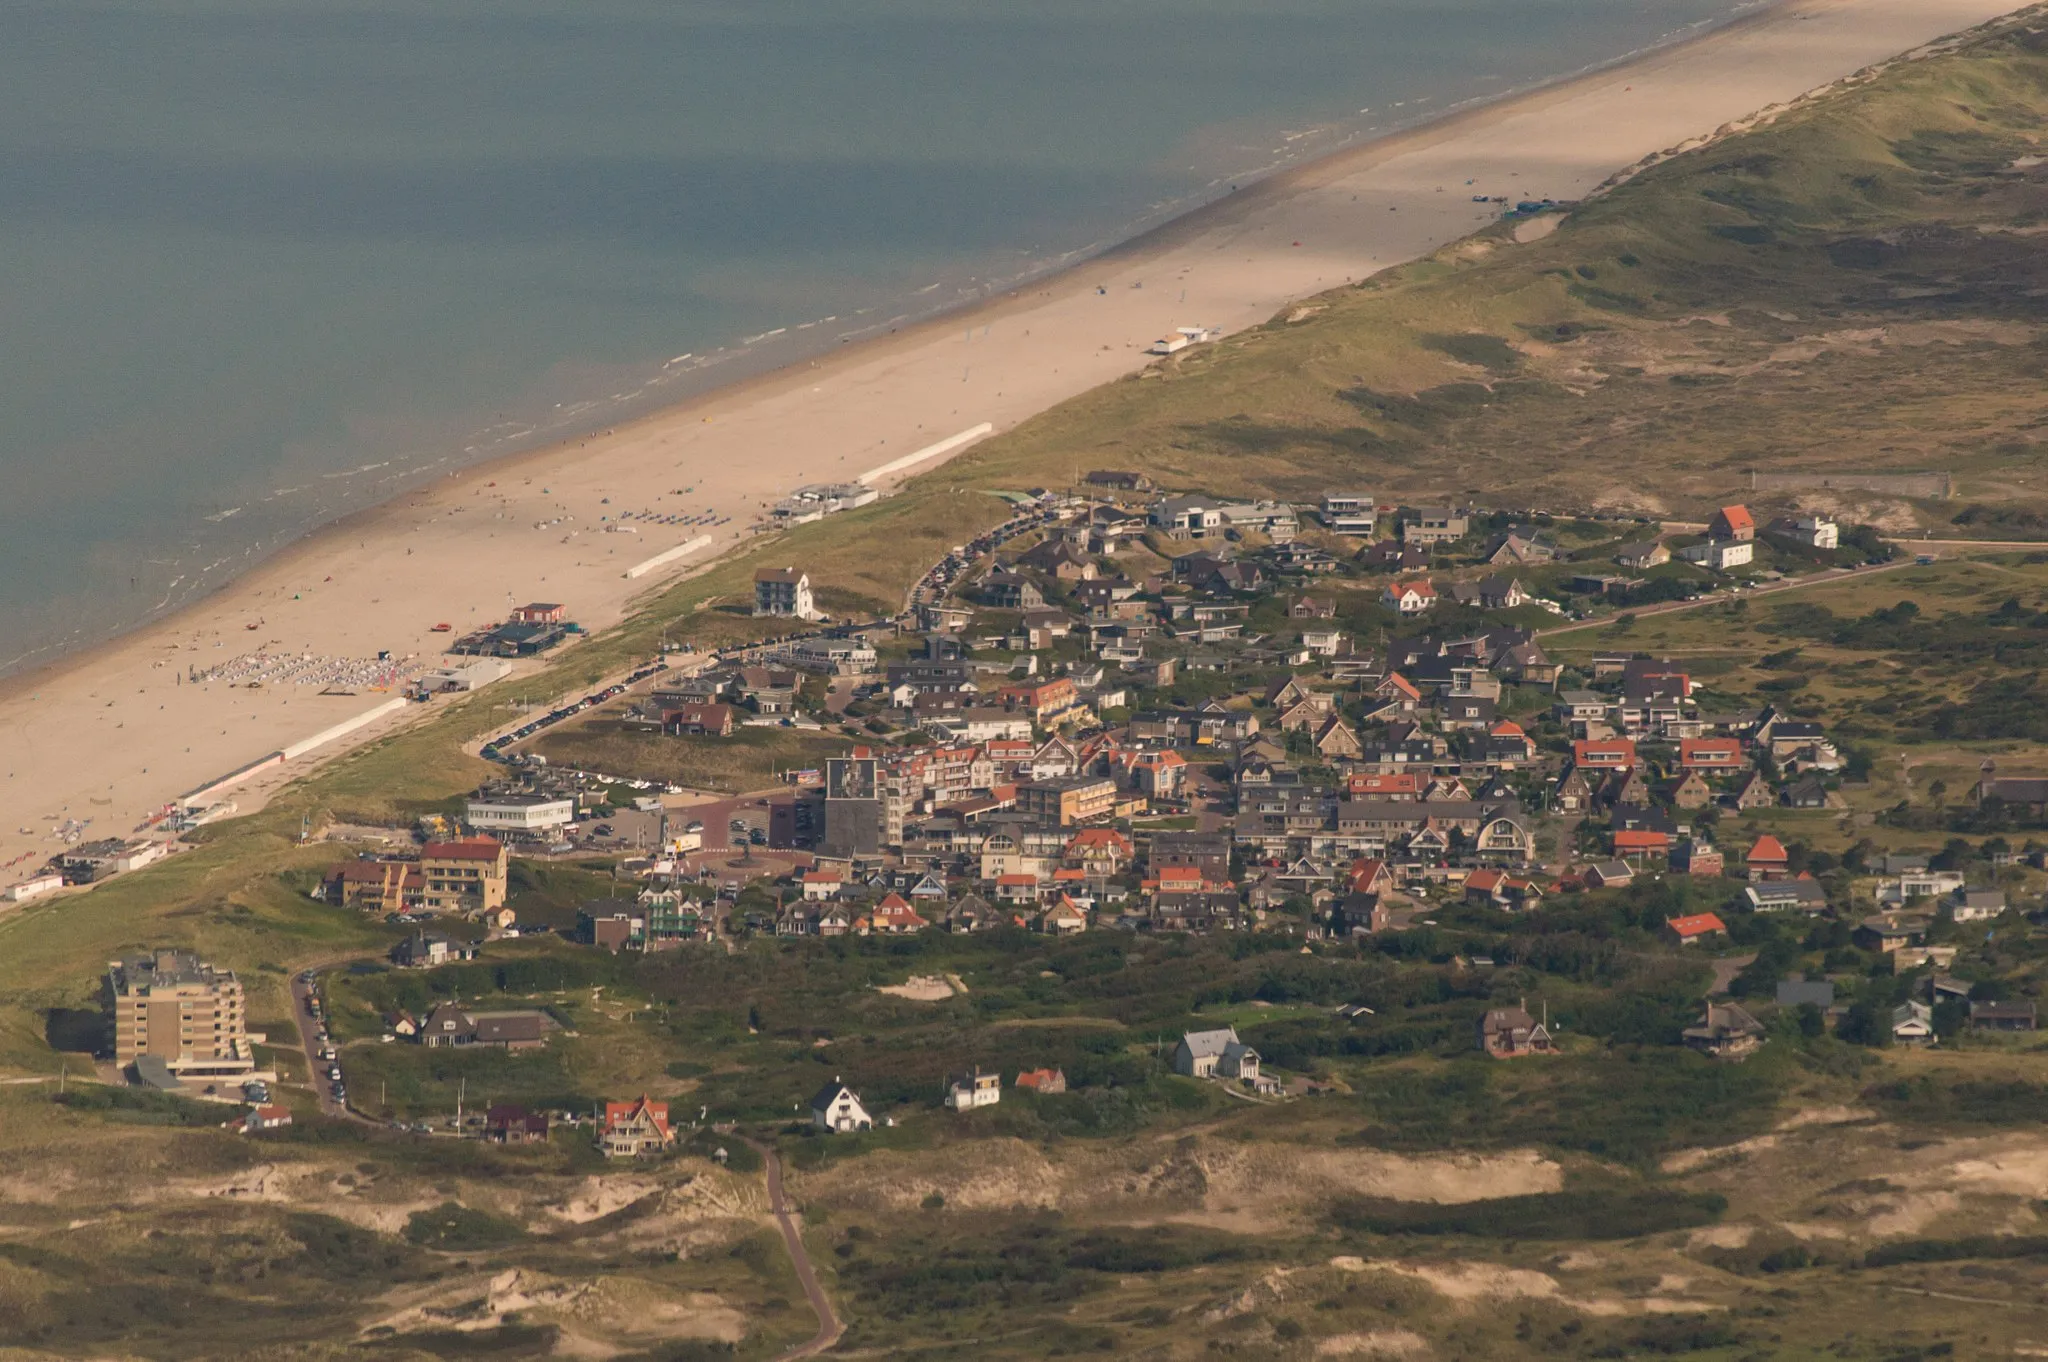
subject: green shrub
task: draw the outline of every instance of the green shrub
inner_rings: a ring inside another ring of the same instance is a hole
[[[415,1212],[408,1220],[404,1233],[406,1240],[422,1247],[455,1251],[497,1248],[526,1238],[525,1229],[514,1221],[450,1201],[429,1210]]]
[[[1378,1234],[1453,1235],[1525,1240],[1615,1240],[1713,1223],[1726,1210],[1726,1199],[1718,1194],[1684,1192],[1659,1188],[1627,1188],[1545,1193],[1447,1205],[1364,1198],[1342,1201],[1332,1208],[1332,1220],[1344,1229]]]

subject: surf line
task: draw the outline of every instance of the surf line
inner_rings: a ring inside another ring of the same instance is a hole
[[[951,453],[993,433],[993,423],[984,422],[967,430],[925,447],[859,475],[856,482],[871,483],[878,478],[897,472],[929,459]]]

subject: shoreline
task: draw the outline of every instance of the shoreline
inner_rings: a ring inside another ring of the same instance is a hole
[[[954,290],[963,296],[921,311],[911,295],[871,310],[908,309],[893,318],[863,324],[851,332],[799,336],[820,321],[791,322],[766,334],[727,342],[691,356],[676,393],[621,403],[587,426],[567,424],[527,445],[511,439],[508,448],[463,461],[452,451],[420,463],[397,481],[398,490],[294,530],[274,532],[275,542],[246,544],[229,557],[243,559],[227,576],[173,604],[165,603],[125,623],[109,626],[87,638],[40,644],[0,667],[0,700],[15,682],[60,674],[68,663],[154,627],[165,626],[275,564],[301,546],[342,529],[448,477],[461,478],[536,454],[565,450],[606,430],[638,423],[846,349],[885,343],[901,332],[932,324],[968,321],[1007,298],[1097,264],[1170,247],[1185,230],[1199,231],[1211,214],[1261,191],[1283,189],[1290,179],[1502,107],[1535,97],[1748,24],[1795,0],[1746,0],[1721,17],[1696,22],[1632,50],[1564,72],[1485,94],[1468,96],[1382,132],[1333,122],[1334,146],[1222,176],[1162,209],[1139,216],[1122,235],[1074,248],[998,283]],[[650,389],[668,380],[666,364],[630,380]],[[1213,193],[1235,174],[1244,187]],[[201,577],[228,561],[225,557],[197,571]],[[761,349],[757,343],[770,338],[782,342]]]
[[[561,600],[593,632],[617,622],[635,602],[745,545],[757,504],[804,482],[841,480],[985,420],[1000,433],[1071,396],[1145,366],[1144,345],[1177,323],[1232,330],[1261,323],[1290,301],[1364,278],[1463,236],[1499,215],[1449,184],[1532,198],[1576,198],[1643,158],[1923,44],[2021,7],[2004,0],[1777,0],[1645,52],[1306,159],[1053,272],[915,322],[710,388],[602,430],[465,465],[324,525],[175,612],[0,681],[0,720],[19,741],[0,793],[0,860],[55,846],[37,825],[92,817],[88,837],[120,834],[179,793],[371,707],[370,695],[337,706],[304,688],[241,694],[226,684],[182,685],[185,667],[222,662],[252,648],[371,658],[384,649],[438,663],[431,623],[488,619],[518,598]],[[621,570],[703,532],[679,528],[649,535],[597,533],[603,507],[723,515],[716,542],[643,579],[621,581]],[[331,757],[392,730],[381,720],[317,755]],[[1140,291],[1164,271],[1190,303]],[[254,797],[305,772],[309,761],[245,788]],[[885,487],[941,466],[938,457],[881,482]]]

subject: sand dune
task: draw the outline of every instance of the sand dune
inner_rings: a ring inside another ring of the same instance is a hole
[[[1236,329],[1263,321],[1292,299],[1371,274],[1476,229],[1496,211],[1471,195],[1575,198],[1623,166],[1910,48],[2016,8],[2009,0],[1793,0],[1702,38],[1619,67],[1285,173],[1113,254],[976,310],[843,351],[595,436],[463,473],[334,527],[175,618],[8,685],[0,703],[0,863],[25,856],[0,882],[21,878],[53,849],[54,818],[93,819],[90,835],[121,833],[182,792],[374,706],[383,696],[319,696],[317,687],[177,685],[188,666],[210,666],[256,646],[346,656],[439,651],[436,621],[466,627],[530,598],[565,602],[588,627],[619,620],[631,600],[734,542],[763,503],[803,482],[852,476],[985,421],[1000,432],[1068,397],[1142,367],[1149,342],[1180,324]],[[600,516],[628,509],[729,514],[710,545],[634,580],[624,571],[705,531],[645,524],[639,534],[600,534]],[[399,713],[252,782],[235,796],[245,810],[312,763],[410,718]]]

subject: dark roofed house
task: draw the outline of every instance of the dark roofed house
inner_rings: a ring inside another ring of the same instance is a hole
[[[1479,1044],[1482,1051],[1491,1057],[1514,1057],[1552,1053],[1554,1049],[1551,1037],[1546,1027],[1521,1006],[1491,1009],[1481,1016],[1478,1026]]]
[[[1688,1047],[1716,1058],[1740,1059],[1755,1051],[1763,1043],[1764,1029],[1745,1009],[1735,1004],[1710,1004],[1702,1020],[1684,1031],[1683,1040]]]
[[[1979,1001],[1970,1004],[1970,1024],[1973,1029],[2009,1031],[2033,1031],[2036,1027],[2036,1004],[2030,1001]]]
[[[1783,979],[1776,984],[1775,1001],[1779,1006],[1788,1008],[1811,1004],[1825,1012],[1834,1005],[1834,984],[1828,980]]]
[[[492,1105],[487,1112],[485,1133],[486,1139],[501,1143],[544,1143],[548,1139],[549,1119],[545,1113],[536,1113],[516,1104]]]

